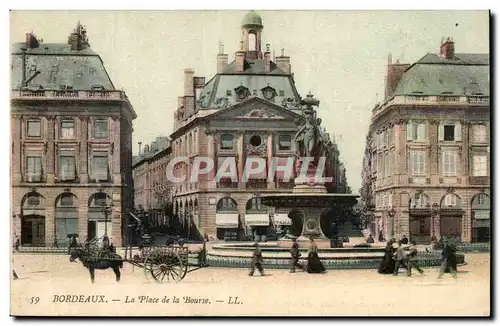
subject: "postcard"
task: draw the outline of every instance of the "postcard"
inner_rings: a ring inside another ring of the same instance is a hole
[[[58,11],[13,11],[11,15],[10,123],[11,129],[11,266],[10,299],[12,316],[441,316],[490,316],[491,259],[490,72],[490,12],[486,11]]]

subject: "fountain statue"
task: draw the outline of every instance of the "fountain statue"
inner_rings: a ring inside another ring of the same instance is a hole
[[[321,221],[331,214],[326,214],[343,205],[355,205],[358,195],[328,193],[324,181],[319,177],[323,177],[322,169],[325,162],[325,143],[329,141],[321,127],[321,119],[317,118],[315,107],[319,106],[319,100],[315,99],[312,94],[308,94],[306,98],[301,101],[303,118],[294,137],[296,153],[295,173],[297,177],[294,181],[295,185],[291,193],[262,195],[263,203],[276,209],[284,209],[290,212],[289,216],[295,229],[303,230],[297,235],[299,241],[306,241],[312,238],[328,241],[330,247],[329,239],[322,230],[322,224],[330,228],[334,221]]]

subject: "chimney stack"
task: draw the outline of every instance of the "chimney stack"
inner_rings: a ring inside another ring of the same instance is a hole
[[[235,57],[235,68],[236,72],[243,72],[244,70],[245,56],[245,52],[243,51],[237,51]]]
[[[276,58],[276,63],[277,67],[284,71],[286,74],[290,74],[291,72],[290,57],[284,55],[284,49],[282,49],[282,51],[281,56],[277,57]]]
[[[224,54],[224,47],[223,43],[220,43],[219,46],[219,52],[217,56],[217,72],[218,74],[223,72],[224,68],[227,66],[228,62],[228,55],[226,54]]]
[[[184,96],[194,96],[194,70],[189,68],[188,68],[184,70]]]
[[[26,45],[27,49],[39,48],[39,42],[36,37],[33,33],[26,33]]]
[[[440,57],[448,59],[453,59],[454,57],[454,41],[450,38],[452,37],[448,37],[445,39],[443,38],[441,42],[440,49]]]
[[[411,65],[407,64],[402,64],[396,59],[396,63],[392,63],[392,56],[393,55],[389,54],[388,59],[387,71],[385,88],[384,101],[388,99],[393,96],[394,92],[396,89],[399,82],[407,68]]]
[[[270,43],[266,44],[266,52],[264,53],[265,71],[266,73],[270,72],[271,53],[270,51]]]

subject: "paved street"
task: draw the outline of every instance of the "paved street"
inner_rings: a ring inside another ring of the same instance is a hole
[[[122,271],[122,280],[119,285],[115,283],[113,271],[96,271],[96,283],[92,285],[87,271],[80,262],[71,264],[66,255],[40,255],[18,254],[14,256],[14,265],[21,279],[11,282],[12,314],[43,314],[106,315],[128,314],[133,315],[344,315],[350,316],[381,315],[422,315],[426,316],[447,315],[489,315],[490,258],[488,254],[466,254],[467,265],[460,268],[457,281],[447,274],[440,280],[436,279],[437,269],[426,269],[425,275],[416,275],[411,278],[404,276],[378,275],[375,270],[333,270],[323,275],[312,275],[300,272],[292,274],[282,270],[267,270],[268,276],[248,278],[246,269],[225,269],[207,268],[189,273],[182,282],[175,284],[157,284],[147,279],[142,270],[125,263]],[[54,295],[105,295],[107,303],[96,304],[76,303],[53,303]],[[30,298],[39,296],[41,300],[36,304],[29,304]],[[128,295],[128,302],[135,296],[135,303],[125,303]],[[161,303],[163,297],[170,299],[169,303]],[[197,304],[195,298],[207,300]],[[237,296],[239,304],[231,304]],[[143,303],[139,303],[139,296],[144,296]],[[176,296],[180,303],[173,303]],[[156,297],[159,303],[153,303]]]

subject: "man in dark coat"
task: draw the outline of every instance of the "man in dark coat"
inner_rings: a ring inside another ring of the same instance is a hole
[[[254,243],[255,250],[254,250],[251,264],[249,274],[249,276],[253,276],[254,273],[256,268],[258,269],[262,277],[264,275],[264,271],[262,265],[263,260],[262,255],[261,249],[259,248],[258,243]]]
[[[407,276],[411,276],[411,271],[413,267],[417,269],[417,271],[421,274],[425,273],[424,272],[420,267],[418,264],[418,260],[417,256],[418,252],[415,241],[411,241],[411,245],[409,248],[409,254],[407,266]]]
[[[403,245],[407,245],[409,241],[407,237],[405,236],[407,235],[403,235],[402,239],[401,237],[401,242]]]
[[[369,244],[374,243],[375,243],[373,236],[370,234],[366,241],[366,243],[371,243]]]
[[[292,267],[291,268],[290,273],[294,273],[295,272],[295,268],[298,267],[303,270],[305,271],[305,269],[304,265],[298,262],[300,257],[299,246],[297,239],[294,239],[293,242],[292,247],[290,251],[292,259],[291,263]]]
[[[407,257],[406,255],[405,248],[402,244],[402,240],[398,241],[398,247],[394,255],[395,265],[394,271],[393,275],[396,276],[398,275],[399,267],[404,265],[404,261],[405,261]]]
[[[442,278],[442,277],[445,272],[448,268],[450,272],[453,276],[455,278],[457,277],[456,266],[457,262],[456,261],[456,248],[452,245],[448,243],[447,242],[444,246],[442,253],[442,263],[440,269],[438,278]]]

